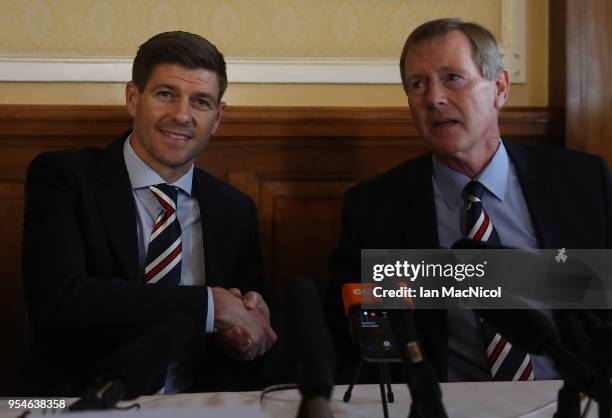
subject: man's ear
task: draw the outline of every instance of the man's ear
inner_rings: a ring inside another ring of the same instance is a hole
[[[497,110],[501,110],[501,109],[506,101],[508,96],[510,84],[509,75],[507,70],[503,68],[497,75],[495,79],[496,93],[494,103],[494,105]]]
[[[222,117],[224,111],[226,106],[226,103],[222,101],[221,100],[218,104],[216,111],[216,119],[212,130],[212,134],[214,134],[217,130],[220,124]]]
[[[140,92],[137,86],[133,81],[129,81],[126,86],[125,93],[126,105],[129,115],[135,118],[136,108],[139,100]]]

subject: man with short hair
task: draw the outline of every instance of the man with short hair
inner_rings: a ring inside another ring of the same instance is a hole
[[[177,312],[187,313],[195,325],[196,337],[153,390],[165,383],[165,393],[197,387],[215,388],[216,371],[212,367],[226,364],[224,359],[210,358],[210,353],[245,361],[264,355],[277,338],[270,325],[268,306],[261,295],[264,287],[255,206],[251,198],[193,166],[195,161],[219,126],[225,105],[222,98],[228,83],[224,58],[214,45],[200,36],[185,32],[167,32],[156,35],[140,46],[133,64],[132,80],[126,86],[126,106],[133,119],[133,129],[104,149],[67,150],[40,154],[31,164],[27,173],[23,241],[23,276],[30,317],[34,333],[26,375],[27,392],[36,395],[79,395],[90,378],[94,364]]]
[[[339,337],[340,351],[351,351],[339,302],[342,283],[360,279],[360,249],[373,248],[390,249],[449,248],[458,240],[467,237],[515,248],[610,248],[612,236],[612,206],[609,169],[600,157],[559,148],[513,144],[500,138],[498,115],[508,96],[510,84],[508,71],[503,68],[495,40],[489,31],[479,25],[455,19],[440,19],[423,24],[414,30],[407,39],[400,60],[400,70],[412,117],[419,133],[431,152],[400,165],[349,190],[345,197],[342,221],[342,233],[330,260],[332,278],[329,291],[332,326]],[[474,380],[524,380],[553,378],[558,376],[550,362],[540,357],[526,355],[510,345],[470,310],[416,310],[414,315],[425,350],[440,379],[447,381]]]

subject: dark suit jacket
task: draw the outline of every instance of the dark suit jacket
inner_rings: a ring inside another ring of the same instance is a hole
[[[23,239],[23,277],[30,321],[33,327],[31,350],[25,373],[27,392],[38,395],[56,393],[64,395],[79,393],[97,359],[115,350],[174,312],[186,312],[194,321],[196,333],[204,334],[208,298],[203,287],[191,286],[164,287],[143,284],[138,264],[137,217],[135,204],[123,155],[123,143],[127,134],[104,149],[85,149],[43,153],[35,158],[28,169],[25,188],[25,209]],[[202,217],[206,286],[238,287],[243,291],[254,290],[263,292],[260,249],[258,240],[256,207],[249,197],[198,169],[194,169],[192,194],[198,201]],[[198,343],[204,344],[203,336]]]
[[[348,341],[347,327],[341,309],[341,287],[345,282],[360,282],[360,248],[399,249],[439,248],[432,182],[432,155],[426,154],[398,166],[383,174],[359,184],[346,193],[342,218],[342,234],[330,258],[331,280],[328,292],[328,306],[331,329],[337,337],[338,352],[348,354],[338,360],[354,361],[359,355]],[[504,141],[510,159],[514,163],[541,248],[568,248],[579,249],[610,248],[612,237],[612,194],[610,173],[604,160],[596,156],[560,148],[516,144]],[[448,336],[446,310],[416,310],[415,320],[427,354],[441,380],[446,380],[447,372]]]

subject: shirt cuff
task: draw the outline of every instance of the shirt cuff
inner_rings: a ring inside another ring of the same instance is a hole
[[[214,329],[214,301],[210,287],[206,287],[207,291],[208,299],[206,319],[205,328],[205,334],[212,334]]]

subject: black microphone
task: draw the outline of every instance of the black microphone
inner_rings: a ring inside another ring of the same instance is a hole
[[[353,342],[360,342],[360,337],[361,309],[362,303],[364,286],[360,283],[345,283],[342,288],[342,297],[344,312],[347,318],[349,326],[349,336]]]
[[[564,386],[559,392],[557,417],[578,416],[580,412],[579,392],[583,392],[598,402],[600,416],[610,416],[612,389],[610,382],[610,370],[612,362],[609,353],[612,346],[612,327],[608,321],[610,316],[607,310],[554,310],[553,314],[559,328],[560,342],[551,322],[542,314],[525,303],[524,299],[506,294],[503,299],[516,310],[476,310],[479,314],[493,325],[514,345],[532,354],[545,355],[553,360],[556,368],[564,379]],[[605,304],[604,284],[592,268],[576,259],[573,259],[566,264],[564,259],[563,264],[549,262],[548,267],[543,270],[544,276],[535,278],[547,282],[545,289],[554,290],[571,288],[573,299],[580,300],[585,297],[586,290],[594,290],[596,296],[591,295],[587,302],[599,306]],[[467,239],[463,239],[453,244],[453,249],[468,249],[491,250],[512,248]],[[542,259],[532,254],[524,253],[524,259],[517,264],[538,263],[542,266]],[[536,289],[529,288],[529,298],[547,300],[548,294],[538,294]],[[524,274],[525,287],[529,286],[529,274]]]
[[[302,399],[298,414],[298,418],[318,418],[333,417],[328,403],[333,389],[334,351],[330,334],[323,313],[318,292],[312,281],[306,278],[301,277],[290,280],[285,290],[285,316],[288,344],[291,357],[297,366],[298,384]]]
[[[561,342],[581,357],[589,358],[602,362],[598,365],[612,369],[612,348],[612,323],[609,310],[595,310],[583,309],[581,310],[555,310],[553,314]],[[598,358],[594,359],[595,354]]]
[[[509,341],[518,348],[535,355],[545,355],[552,359],[559,373],[565,377],[567,381],[591,397],[597,400],[599,396],[595,370],[559,343],[552,323],[541,313],[525,304],[522,309],[502,310],[476,310],[483,318],[489,322]],[[516,307],[522,302],[516,299],[513,303]]]
[[[96,378],[94,382],[83,394],[82,398],[70,406],[68,410],[110,409],[114,407],[119,400],[126,399],[134,399],[154,389],[170,364],[175,359],[194,336],[194,322],[188,314],[178,311],[152,327],[130,343],[122,347],[112,355],[104,358],[96,366]]]
[[[426,358],[421,345],[411,311],[407,309],[388,310],[393,332],[400,347],[403,363],[405,367],[407,383],[413,400],[410,417],[446,418],[447,416],[442,400],[442,395],[436,374]]]

